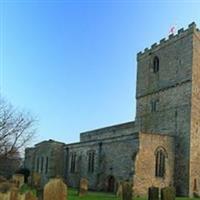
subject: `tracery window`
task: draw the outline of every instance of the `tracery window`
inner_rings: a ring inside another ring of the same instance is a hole
[[[164,178],[165,174],[165,165],[167,154],[164,148],[162,147],[158,147],[155,153],[155,176],[158,177]]]

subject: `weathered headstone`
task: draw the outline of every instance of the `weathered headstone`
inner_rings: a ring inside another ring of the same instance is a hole
[[[41,181],[41,177],[40,174],[39,174],[35,172],[32,174],[32,179],[33,185],[34,187],[39,188],[40,186]]]
[[[122,198],[122,183],[120,181],[118,184],[117,193],[116,191],[116,196]]]
[[[1,193],[0,191],[0,200],[9,200],[9,193]]]
[[[153,186],[149,188],[148,191],[148,200],[159,200],[159,188],[157,187],[153,187]]]
[[[20,174],[14,174],[12,178],[12,179],[16,185],[16,187],[20,188],[24,183],[24,175]]]
[[[161,189],[161,200],[175,200],[176,195],[175,188],[170,186],[171,187],[166,187]]]
[[[132,183],[131,183],[127,181],[125,182],[123,182],[122,185],[122,200],[132,200],[133,195],[132,192],[133,194],[132,187]]]
[[[66,184],[61,180],[63,179],[53,178],[55,179],[50,179],[50,181],[45,185],[44,190],[43,199],[46,200],[66,200],[67,198],[67,188]]]
[[[4,193],[8,192],[11,187],[10,183],[7,181],[5,182],[0,183],[0,192]]]
[[[18,188],[14,187],[10,189],[9,194],[9,200],[18,200]]]
[[[80,181],[79,192],[79,196],[83,196],[87,194],[88,190],[88,180],[86,178],[82,178]]]

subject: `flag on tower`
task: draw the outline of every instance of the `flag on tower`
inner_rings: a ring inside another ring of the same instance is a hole
[[[176,30],[175,26],[172,26],[170,29],[169,34],[175,34],[175,28]]]

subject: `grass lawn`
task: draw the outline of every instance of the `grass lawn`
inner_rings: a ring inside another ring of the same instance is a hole
[[[76,194],[78,194],[77,190],[69,188],[68,189],[68,200],[120,200],[120,198],[117,198],[114,194],[98,192],[88,192],[88,194],[87,195],[83,197],[80,197]],[[177,197],[176,200],[200,200],[196,198],[183,198]],[[148,198],[134,198],[134,200],[148,200]]]
[[[79,197],[78,195],[78,191],[76,189],[68,188],[68,200],[120,200],[120,198],[117,198],[114,194],[101,192],[88,192],[88,194],[82,197]],[[32,191],[36,196],[36,190],[24,184],[20,190],[21,193],[24,193],[28,191]],[[183,198],[177,197],[176,200],[200,200],[200,199],[196,198]],[[148,200],[148,198],[134,198],[134,200]]]
[[[77,190],[69,188],[68,191],[68,200],[121,200],[118,198],[116,198],[116,196],[112,194],[108,193],[98,192],[88,192],[88,194],[86,196],[80,197],[76,194],[78,194]]]

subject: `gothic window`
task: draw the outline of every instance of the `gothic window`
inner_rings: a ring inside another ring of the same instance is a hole
[[[71,173],[75,173],[76,165],[76,153],[72,153],[71,158],[71,165],[70,169]]]
[[[159,71],[159,59],[156,55],[153,60],[153,72],[156,73]]]
[[[41,166],[40,171],[43,172],[43,169],[44,159],[45,158],[41,157]]]
[[[48,172],[48,166],[49,162],[48,164],[49,161],[47,156],[46,158],[45,171],[46,175]]]
[[[155,161],[156,159],[155,168],[155,176],[158,177],[164,178],[165,172],[165,165],[166,157],[167,157],[165,149],[162,147],[158,147],[155,153]]]
[[[88,154],[88,172],[94,173],[92,172],[94,172],[94,167],[95,153],[94,151],[90,151]]]
[[[39,157],[37,158],[36,167],[36,171],[39,172]]]

